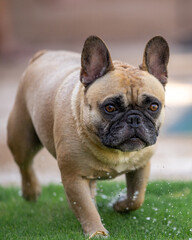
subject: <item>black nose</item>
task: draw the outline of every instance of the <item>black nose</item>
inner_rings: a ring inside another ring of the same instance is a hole
[[[130,126],[135,128],[139,126],[141,123],[141,117],[138,115],[131,115],[127,117],[127,122]]]

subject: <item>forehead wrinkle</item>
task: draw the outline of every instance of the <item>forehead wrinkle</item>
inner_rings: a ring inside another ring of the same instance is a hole
[[[142,80],[143,75],[140,69],[133,67],[129,65],[125,65],[121,63],[115,64],[116,65],[115,67],[117,71],[115,75],[119,78],[118,84],[120,88],[124,88],[124,94],[123,92],[124,98],[124,100],[126,105],[133,104],[138,104],[139,87],[140,88],[142,88],[144,86]]]
[[[129,87],[130,91],[127,91],[127,98],[129,97],[129,104],[132,104],[134,106],[136,104],[138,105],[139,89],[137,88],[143,86],[141,79],[139,76],[131,75],[134,74],[131,70],[131,74],[130,71],[127,71],[127,78],[131,79],[130,80],[130,85]],[[130,95],[130,97],[128,96]]]

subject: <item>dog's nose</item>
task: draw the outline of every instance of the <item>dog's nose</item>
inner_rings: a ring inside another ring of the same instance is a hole
[[[129,115],[127,118],[127,122],[130,126],[135,128],[139,126],[141,123],[141,117],[138,115]]]

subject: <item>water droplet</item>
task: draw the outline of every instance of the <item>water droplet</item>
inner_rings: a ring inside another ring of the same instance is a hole
[[[177,228],[175,227],[173,227],[174,232]]]
[[[60,197],[59,200],[62,201],[63,201],[63,197]]]
[[[149,221],[149,220],[152,218],[148,217],[145,219]]]
[[[74,200],[73,204],[76,205],[76,202]]]
[[[53,194],[53,196],[56,196],[57,195],[54,191]]]
[[[177,237],[180,233],[180,231],[179,231],[176,233]]]
[[[107,195],[103,194],[100,195],[102,199],[107,199],[108,198]]]
[[[154,211],[158,211],[158,208],[154,208],[156,207],[152,208]]]
[[[108,172],[105,174],[110,175],[110,173]]]
[[[22,196],[22,191],[20,189],[18,192],[19,197],[20,196]]]

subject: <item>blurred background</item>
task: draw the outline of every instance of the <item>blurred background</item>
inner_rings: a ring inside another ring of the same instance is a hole
[[[192,180],[192,13],[192,0],[163,0],[159,1],[147,0],[91,0],[16,0],[0,0],[0,185],[20,185],[20,177],[18,169],[6,145],[6,127],[8,116],[11,110],[20,78],[29,61],[30,57],[37,51],[41,49],[63,49],[80,53],[85,39],[90,35],[98,35],[104,40],[109,48],[113,59],[125,61],[132,65],[140,65],[146,42],[155,35],[162,35],[168,42],[170,47],[169,80],[166,90],[166,116],[165,123],[160,135],[156,155],[152,158],[151,180],[157,179],[176,180]],[[35,167],[41,183],[46,184],[50,182],[60,183],[60,174],[56,162],[46,150],[42,150],[35,158]]]

